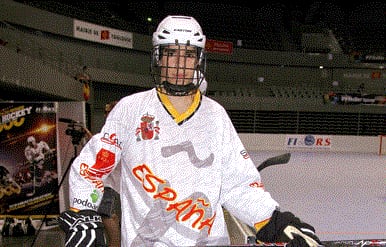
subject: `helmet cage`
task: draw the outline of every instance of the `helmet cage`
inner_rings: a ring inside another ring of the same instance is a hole
[[[204,76],[205,68],[205,57],[204,53],[206,38],[199,23],[192,17],[188,16],[173,15],[169,15],[161,21],[153,35],[152,40],[153,45],[151,67],[151,73],[158,91],[170,95],[181,96],[194,94],[198,89]],[[178,59],[174,60],[166,59],[164,56],[174,53],[172,52],[163,54],[163,50],[167,47],[178,51]],[[191,59],[187,64],[186,62],[193,57],[186,56],[187,50],[191,56],[192,46],[196,51],[196,60],[192,69]],[[169,61],[173,61],[174,66],[169,66]],[[174,73],[174,78],[166,73]],[[192,73],[186,70],[194,70]],[[182,71],[174,71],[177,69]]]
[[[155,46],[152,51],[151,74],[158,91],[165,94],[175,96],[184,96],[196,93],[201,84],[202,80],[203,80],[206,67],[206,61],[204,51],[204,49],[200,47],[185,45],[179,45],[177,39],[175,44],[169,44],[176,48],[179,52],[184,50],[183,54],[186,54],[187,48],[190,47],[194,47],[196,51],[196,62],[192,68],[186,68],[186,61],[189,57],[185,55],[179,56],[176,65],[169,65],[169,54],[163,54],[166,47],[170,47],[168,44]],[[169,69],[177,69],[177,74],[182,74],[184,78],[177,78],[168,74]],[[164,60],[166,64],[161,63],[163,55],[168,57]],[[193,70],[193,73],[189,73],[188,70]],[[182,62],[183,66],[179,66]],[[182,58],[185,61],[181,61]]]

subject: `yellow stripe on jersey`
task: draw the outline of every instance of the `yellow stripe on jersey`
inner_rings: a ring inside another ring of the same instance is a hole
[[[184,113],[180,114],[173,106],[169,100],[166,94],[161,93],[157,92],[160,99],[162,103],[173,118],[176,123],[178,124],[182,122],[192,116],[193,114],[197,109],[200,104],[201,93],[198,89],[196,93],[194,96],[193,102],[191,106]]]
[[[269,223],[270,219],[271,218],[265,220],[254,224],[254,226],[257,232],[262,229],[265,225]]]

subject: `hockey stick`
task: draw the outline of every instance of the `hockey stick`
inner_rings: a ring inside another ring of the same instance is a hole
[[[322,241],[322,244],[319,246],[326,247],[353,247],[382,246],[386,246],[386,239],[368,239],[364,240],[338,240]],[[260,244],[255,244],[251,246],[259,247],[268,246],[285,247],[287,243],[258,243]]]
[[[270,158],[261,163],[258,167],[257,165],[257,169],[259,172],[265,168],[274,165],[283,164],[288,163],[291,157],[291,153],[287,153],[273,157]]]

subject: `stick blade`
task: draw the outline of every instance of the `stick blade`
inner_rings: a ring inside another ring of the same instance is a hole
[[[286,153],[284,154],[272,157],[266,160],[257,167],[257,169],[259,172],[265,168],[274,165],[283,164],[288,163],[291,157],[291,153]]]

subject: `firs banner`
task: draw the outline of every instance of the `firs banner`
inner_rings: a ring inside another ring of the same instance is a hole
[[[285,148],[288,149],[297,149],[295,148],[304,149],[331,149],[332,141],[330,136],[324,135],[313,135],[309,134],[311,135],[286,135],[285,144]]]
[[[58,164],[56,151],[57,147],[56,127],[56,103],[44,102],[20,102],[14,103],[4,102],[0,102],[0,212],[0,216],[15,216],[35,218],[43,218],[46,214],[50,217],[59,215],[59,202],[57,194],[58,182],[57,164]]]

